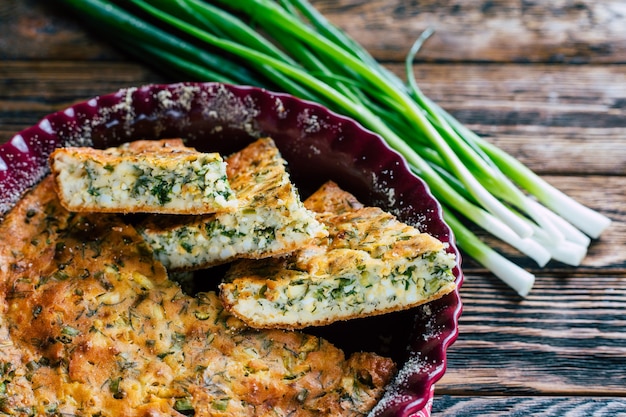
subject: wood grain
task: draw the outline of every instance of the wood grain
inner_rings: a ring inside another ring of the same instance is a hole
[[[624,66],[603,67],[589,66],[553,69],[549,66],[533,66],[507,65],[501,66],[465,65],[464,71],[456,65],[422,64],[415,67],[422,87],[427,94],[469,126],[519,159],[567,194],[615,219],[616,223],[591,250],[582,268],[623,268],[626,254],[618,259],[607,259],[603,256],[612,245],[624,246],[626,233],[623,210],[606,211],[606,207],[626,207],[621,175],[626,174],[626,141],[622,140],[623,128],[596,126],[594,119],[603,110],[610,111],[611,105],[626,95]],[[0,142],[8,141],[14,133],[31,125],[48,113],[62,109],[78,101],[126,87],[155,82],[173,81],[137,63],[111,61],[81,62],[40,60],[36,61],[7,61],[0,68],[0,80],[5,87],[0,94]],[[548,73],[552,91],[568,91],[559,99],[561,103],[551,102],[546,87],[532,88]],[[531,269],[535,266],[504,245],[501,250]],[[513,124],[504,122],[511,111],[515,111],[518,118]],[[572,108],[585,115],[582,119],[567,112]],[[540,117],[525,116],[527,113],[544,115]],[[464,110],[472,111],[470,118]]]
[[[623,275],[604,275],[573,273],[567,275],[542,273],[537,276],[535,288],[528,298],[521,300],[497,280],[481,275],[468,274],[461,292],[466,307],[460,321],[460,335],[458,340],[448,351],[448,370],[437,386],[438,393],[453,394],[464,393],[510,395],[532,394],[551,395],[626,395],[626,375],[623,371],[623,363],[626,356],[626,334],[622,331],[626,323],[623,312],[626,307],[626,280]]]
[[[69,60],[47,60],[19,61],[4,61],[0,67],[0,143],[7,141],[17,132],[36,123],[44,116],[50,113],[61,110],[79,101],[87,100],[95,96],[114,92],[121,88],[136,86],[151,83],[164,82],[164,78],[139,63],[110,61],[76,62]]]
[[[90,31],[82,27],[79,21],[68,16],[67,11],[53,0],[1,0],[0,5],[0,56],[3,60],[52,59],[62,59],[75,61],[120,60],[124,57],[105,42],[98,42],[90,35],[85,35]]]
[[[435,0],[417,1],[395,0],[313,0],[312,3],[334,23],[343,28],[380,59],[401,62],[421,32],[430,27],[435,30],[435,35],[422,49],[418,59],[429,61],[466,62],[518,62],[583,63],[626,63],[626,28],[624,24],[625,6],[622,0],[537,1],[525,0],[455,0],[439,1]]]
[[[501,397],[495,396],[477,397],[453,396],[446,395],[437,397],[432,410],[436,416],[490,417],[498,416],[517,417],[536,415],[545,417],[582,416],[607,417],[626,417],[626,399],[619,397],[592,397],[588,396],[576,397],[563,397],[509,396]]]

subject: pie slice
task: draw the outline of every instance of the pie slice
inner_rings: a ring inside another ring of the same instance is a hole
[[[151,216],[139,225],[140,233],[152,248],[157,258],[170,270],[195,270],[229,262],[237,258],[259,259],[265,257],[282,255],[293,251],[315,238],[326,236],[325,227],[317,221],[313,212],[305,208],[294,185],[290,181],[285,161],[271,138],[261,138],[226,159],[228,180],[239,202],[239,207],[234,211],[201,216]]]
[[[182,145],[182,141],[142,141],[104,150],[85,147],[58,148],[50,157],[51,170],[55,177],[57,190],[62,203],[67,210],[78,212],[153,213],[182,214],[203,214],[221,211],[232,211],[236,206],[237,202],[227,179],[225,163],[219,153],[202,153]]]
[[[448,246],[431,235],[419,232],[416,228],[398,221],[394,216],[376,207],[364,207],[354,197],[331,182],[326,184],[304,202],[306,206],[317,212],[317,218],[328,228],[329,236],[284,257],[259,260],[241,260],[233,264],[220,288],[222,301],[228,310],[254,328],[283,328],[294,329],[327,324],[337,321],[375,315],[411,308],[438,298],[452,291],[455,287],[454,275],[455,257],[446,250]]]

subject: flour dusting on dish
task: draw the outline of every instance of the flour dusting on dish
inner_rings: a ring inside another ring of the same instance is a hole
[[[432,369],[433,365],[429,363],[428,358],[422,358],[420,354],[408,359],[398,373],[392,383],[388,385],[385,393],[382,398],[370,412],[368,417],[376,416],[388,409],[392,409],[400,404],[411,402],[415,398],[409,394],[405,394],[406,390],[406,386],[410,383],[410,379],[416,374],[428,372]],[[431,397],[423,399],[428,401]]]
[[[196,91],[196,99],[198,99],[204,114],[210,119],[216,119],[220,122],[217,126],[223,125],[229,127],[243,127],[248,134],[253,137],[259,137],[261,134],[256,126],[255,119],[259,114],[260,110],[252,98],[248,96],[242,99],[236,96],[222,85],[219,85],[210,90],[210,94],[199,94]]]

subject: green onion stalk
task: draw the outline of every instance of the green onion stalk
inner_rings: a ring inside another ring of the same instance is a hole
[[[250,85],[286,92],[301,98],[318,102],[337,112],[351,117],[378,134],[404,157],[415,173],[425,180],[443,208],[445,219],[452,229],[460,248],[523,296],[528,294],[534,284],[534,275],[510,261],[480,239],[467,225],[472,223],[521,252],[543,268],[551,259],[570,265],[580,265],[592,238],[598,238],[611,222],[607,217],[575,201],[546,182],[513,157],[477,135],[421,92],[412,71],[414,57],[431,32],[427,31],[418,38],[406,57],[406,83],[382,66],[356,41],[330,22],[306,0],[242,0],[234,2],[225,0],[204,1],[200,0],[58,0],[123,49],[176,75],[198,80]]]

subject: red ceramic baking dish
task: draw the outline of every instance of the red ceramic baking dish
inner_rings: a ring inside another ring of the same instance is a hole
[[[7,212],[24,193],[48,173],[47,158],[56,147],[74,145],[102,148],[137,139],[184,137],[198,150],[231,153],[262,136],[272,136],[287,162],[290,175],[304,198],[327,180],[332,180],[367,204],[381,207],[409,223],[449,244],[449,250],[457,254],[457,266],[454,270],[458,286],[462,284],[461,260],[451,231],[442,218],[441,208],[421,179],[413,175],[402,157],[386,145],[381,138],[352,120],[334,113],[320,105],[259,88],[211,83],[182,83],[131,88],[93,98],[44,117],[39,123],[18,133],[0,148],[0,214]],[[457,337],[462,304],[457,287],[455,291],[436,301],[404,312],[345,322],[313,330],[347,352],[372,351],[394,358],[399,365],[399,372],[383,398],[372,412],[371,416],[429,416],[432,404],[434,385],[446,371],[446,349]]]

